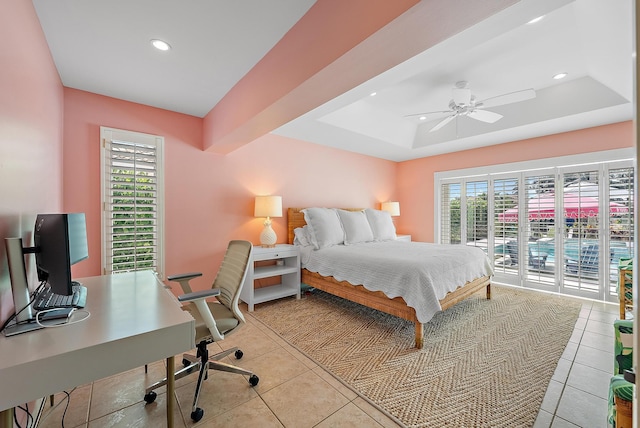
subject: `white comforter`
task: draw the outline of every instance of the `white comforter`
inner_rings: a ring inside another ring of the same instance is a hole
[[[303,250],[302,267],[325,276],[331,276],[340,281],[346,281],[355,285],[362,285],[370,291],[383,291],[389,298],[402,297],[408,305],[416,310],[418,320],[422,323],[428,322],[441,308],[439,301],[449,292],[476,278],[493,274],[492,266],[487,256],[480,248],[463,245],[443,245],[419,242],[387,241],[334,246],[312,251]]]

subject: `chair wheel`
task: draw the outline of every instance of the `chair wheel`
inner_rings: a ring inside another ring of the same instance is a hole
[[[249,378],[249,382],[251,386],[256,386],[259,382],[259,377],[255,375],[251,375]]]
[[[157,396],[157,394],[153,391],[152,391],[144,395],[144,400],[147,404],[151,404],[152,403],[156,400]]]
[[[243,352],[241,350],[237,350],[236,349],[235,354],[236,359],[241,359],[243,356]]]
[[[196,410],[191,413],[191,419],[195,422],[197,422],[201,420],[204,414],[204,413],[203,409],[198,407]]]

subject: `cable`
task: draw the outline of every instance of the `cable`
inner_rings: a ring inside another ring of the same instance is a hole
[[[17,415],[14,409],[13,415],[14,419],[14,423],[18,428],[22,428],[17,419]]]
[[[47,410],[42,414],[42,420],[46,420],[53,417],[53,412],[65,402],[65,399],[63,398],[53,405]],[[66,391],[62,391],[66,396],[66,402],[65,407],[62,414],[61,422],[61,426],[64,427],[64,419],[68,410],[70,403],[70,396],[77,388],[76,386],[68,392]],[[50,422],[49,425],[53,425]],[[44,407],[44,400],[43,405]]]
[[[25,404],[23,408],[23,406],[17,406],[17,408],[23,411],[27,415],[27,419],[25,428],[28,428],[31,422],[32,426],[35,425],[34,419],[30,411],[29,412],[28,404]],[[17,419],[17,414],[14,410],[14,421],[15,425],[19,428],[23,428],[20,424]]]
[[[29,421],[31,421],[31,425],[34,425],[34,420],[32,415],[29,409],[28,404],[27,402],[25,405],[25,409],[20,406],[18,407],[26,413],[27,417],[27,421],[26,425],[28,428],[30,424]]]
[[[65,408],[62,415],[61,422],[61,427],[64,428],[64,421],[66,414],[67,411],[69,407],[70,401],[70,393],[66,391],[63,391],[66,395],[67,402],[66,403]],[[76,389],[74,388],[71,392],[72,392]]]
[[[46,282],[42,281],[30,296],[30,300],[28,304],[17,312],[15,313],[6,320],[0,329],[0,332],[4,331],[7,326],[23,311],[31,305],[40,291],[42,289]],[[17,322],[16,322],[16,324],[21,324]]]
[[[55,308],[39,311],[36,315],[35,320],[38,325],[45,328],[62,327],[78,323],[86,320],[90,318],[91,314],[88,310],[84,309],[80,309],[70,308],[72,309],[67,318],[68,321],[63,323],[57,324],[42,324],[40,320],[40,316],[49,312],[61,309],[62,308]],[[71,321],[72,316],[76,313],[85,313],[86,315],[85,317],[77,320]]]

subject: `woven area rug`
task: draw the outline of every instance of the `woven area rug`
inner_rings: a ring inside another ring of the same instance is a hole
[[[414,349],[414,327],[412,323],[316,290],[297,300],[289,298],[256,305],[254,316],[286,340],[365,397],[408,427],[524,427],[533,425],[543,398],[558,361],[573,331],[581,304],[569,298],[493,285],[491,300],[486,300],[483,290],[442,313],[438,313],[425,327],[425,344],[422,350]]]

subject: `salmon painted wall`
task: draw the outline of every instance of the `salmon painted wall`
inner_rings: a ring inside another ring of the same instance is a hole
[[[397,190],[401,204],[401,215],[398,219],[398,228],[412,235],[413,240],[433,242],[434,238],[434,174],[438,172],[524,161],[624,148],[631,148],[634,144],[633,125],[630,121],[519,141],[470,150],[435,156],[400,163],[398,169]]]
[[[227,155],[220,155],[202,151],[202,119],[67,88],[64,89],[64,161],[66,166],[64,174],[64,210],[86,212],[90,258],[74,266],[74,276],[100,275],[100,208],[99,127],[104,126],[165,136],[165,166],[166,274],[201,270],[205,275],[195,283],[195,288],[209,288],[220,263],[229,239],[245,239],[258,243],[263,220],[253,217],[254,196],[260,194],[277,194],[283,197],[283,208],[313,205],[379,207],[379,203],[394,196],[397,163],[387,161],[272,135],[266,135]],[[286,242],[286,221],[285,217],[273,219],[273,227],[280,243]]]
[[[63,89],[32,3],[28,1],[0,1],[0,39],[4,40],[0,53],[0,144],[0,322],[4,322],[14,311],[4,241],[5,237],[22,237],[25,246],[32,245],[32,232],[36,214],[42,212],[59,212],[62,206],[62,135]],[[28,256],[28,274],[31,289],[37,285],[33,267],[33,256]]]

